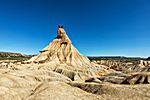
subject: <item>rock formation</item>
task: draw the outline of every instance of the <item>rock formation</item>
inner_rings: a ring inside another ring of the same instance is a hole
[[[96,77],[104,74],[108,72],[108,70],[99,65],[97,65],[93,63],[85,56],[79,53],[78,51],[73,45],[71,41],[67,35],[65,31],[63,26],[58,26],[57,35],[57,37],[51,42],[42,50],[39,52],[41,53],[31,58],[28,62],[36,63],[40,64],[44,64],[44,63],[48,65],[48,68],[47,66],[41,67],[45,69],[50,69],[58,73],[60,73],[68,77],[72,80],[78,80],[83,81],[87,79],[92,77]]]
[[[97,79],[104,82],[108,82],[118,84],[150,84],[150,70],[149,61],[142,60],[128,61],[124,60],[126,61],[104,60],[100,60],[102,61],[94,61],[95,63],[104,65],[111,69],[116,70],[113,72],[111,72],[98,78]],[[93,82],[96,80],[92,78],[85,81],[86,82]]]
[[[49,45],[39,52],[41,53],[36,56],[32,57],[29,61],[30,62],[42,63],[43,62],[53,62],[59,64],[65,64],[70,65],[76,67],[89,67],[93,66],[90,61],[87,57],[79,53],[77,49],[73,46],[71,41],[67,35],[63,27],[64,26],[58,26],[58,32],[57,36],[53,41],[49,43]]]

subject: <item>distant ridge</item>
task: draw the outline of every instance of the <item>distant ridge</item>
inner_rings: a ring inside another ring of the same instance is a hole
[[[28,59],[32,57],[32,55],[27,55],[19,53],[7,52],[0,52],[0,60],[24,60]]]
[[[0,52],[0,60],[16,60],[29,59],[34,56],[36,55],[28,55],[19,53],[9,52],[2,52],[4,51]],[[87,57],[91,60],[105,60],[109,59],[107,60],[116,59],[116,60],[119,59],[125,59],[140,60],[150,60],[150,57],[146,58],[138,57],[132,57],[118,56],[89,56]]]
[[[89,56],[87,57],[91,60],[113,60],[111,59],[116,60],[122,60],[126,59],[131,60],[146,60],[148,58],[136,57],[132,57],[118,56]]]

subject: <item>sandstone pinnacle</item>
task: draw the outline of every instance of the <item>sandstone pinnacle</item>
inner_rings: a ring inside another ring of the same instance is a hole
[[[89,59],[85,56],[79,53],[78,51],[73,45],[71,41],[67,35],[63,26],[58,26],[57,35],[55,39],[54,37],[54,40],[47,45],[44,49],[39,52],[41,53],[33,57],[29,60],[29,62],[42,63],[50,62],[54,62],[58,64],[65,64],[78,67],[88,67],[92,66],[92,65]]]

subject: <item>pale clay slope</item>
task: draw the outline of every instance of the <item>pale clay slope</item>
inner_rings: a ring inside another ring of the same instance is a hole
[[[88,99],[90,100],[98,98],[101,98],[96,95],[91,94],[84,91],[78,88],[72,87],[69,85],[65,83],[68,83],[72,81],[67,77],[55,72],[51,71],[44,70],[28,69],[24,66],[20,66],[16,67],[19,69],[15,70],[7,70],[1,69],[0,72],[0,100],[78,100]],[[37,66],[33,66],[31,67],[35,67]],[[25,65],[28,66],[30,65]]]
[[[1,69],[0,72],[0,100],[111,100],[121,100],[148,100],[150,97],[150,85],[119,85],[107,83],[103,83],[99,84],[95,83],[73,82],[67,77],[63,75],[46,69],[46,70],[42,69],[38,70],[39,69],[32,69],[39,67],[39,65],[35,65],[25,64],[27,65],[16,66],[18,70],[6,69]],[[43,66],[42,64],[40,67]]]

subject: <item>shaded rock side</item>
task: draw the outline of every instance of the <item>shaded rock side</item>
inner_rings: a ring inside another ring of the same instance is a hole
[[[102,76],[98,78],[96,78],[103,82],[108,82],[118,84],[150,84],[150,74],[149,70],[150,72],[150,67],[143,67],[145,68],[141,68],[140,71],[137,72],[125,73],[117,71],[116,72],[112,72],[106,75]],[[86,82],[94,82],[94,81],[92,78],[85,81]]]

